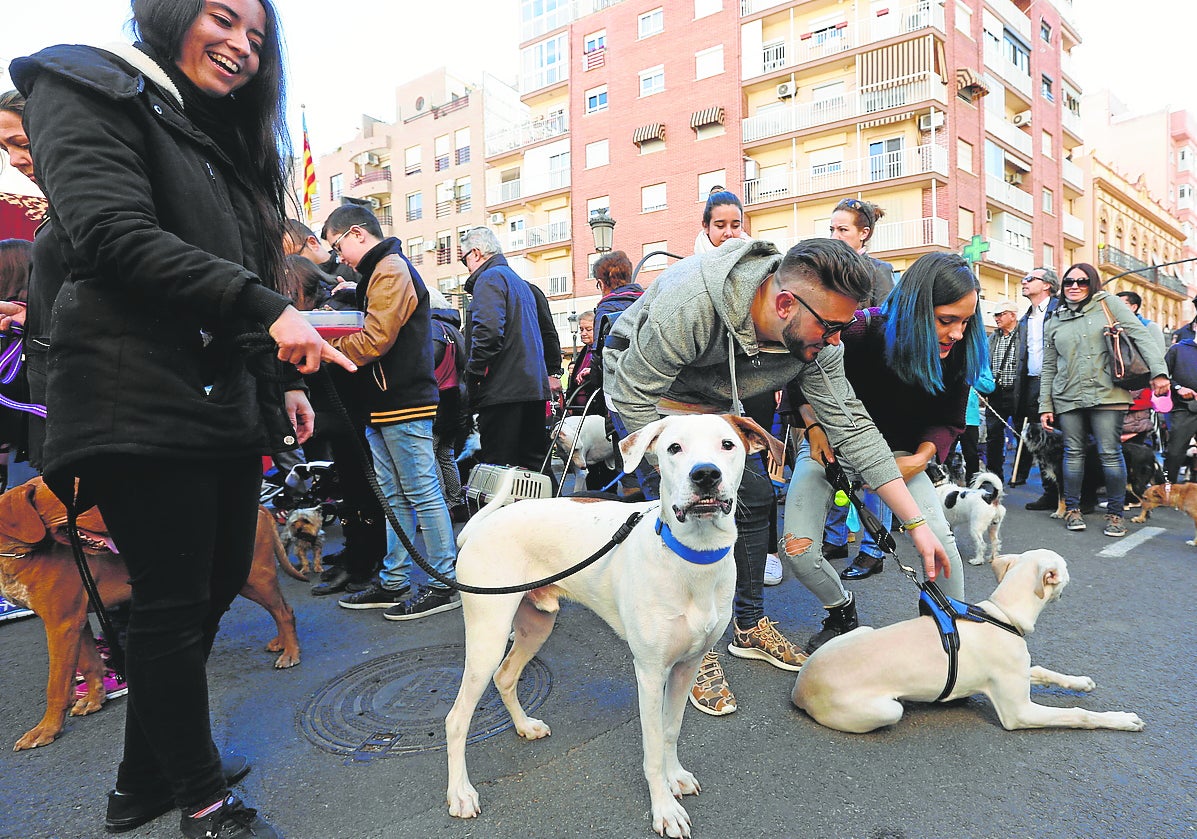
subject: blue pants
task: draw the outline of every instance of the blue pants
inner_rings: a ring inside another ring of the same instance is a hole
[[[1096,440],[1099,458],[1104,475],[1107,495],[1107,514],[1122,516],[1124,507],[1126,480],[1126,470],[1121,441],[1121,436],[1125,410],[1119,405],[1114,411],[1094,408],[1077,409],[1057,414],[1057,423],[1064,436],[1064,495],[1067,509],[1079,509],[1087,436],[1091,432]]]

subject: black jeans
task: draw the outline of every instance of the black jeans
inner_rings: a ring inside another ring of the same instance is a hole
[[[776,546],[776,541],[770,547],[770,512],[776,508],[776,499],[772,482],[768,476],[764,452],[747,455],[742,479],[738,494],[736,518],[738,536],[734,549],[736,568],[736,585],[733,605],[734,623],[743,630],[754,627],[764,615],[763,583],[766,557]]]
[[[985,420],[987,433],[986,454],[987,469],[1005,480],[1005,453],[1007,429],[1003,421],[1010,422],[1012,426],[1016,421],[1017,393],[1014,387],[1007,389],[997,388],[987,399],[989,407],[985,412]],[[1022,431],[1020,424],[1016,428],[1021,435]]]
[[[1020,435],[1031,425],[1038,424],[1040,416],[1039,408],[1040,386],[1040,377],[1023,376],[1020,382],[1020,395],[1016,420],[1014,424]],[[1027,479],[1034,459],[1024,445],[1022,455],[1019,461],[1017,474],[1012,476],[1012,480],[1024,483]]]
[[[1171,425],[1165,460],[1165,473],[1167,480],[1173,483],[1177,483],[1180,469],[1187,462],[1187,452],[1190,441],[1197,432],[1197,413],[1192,412],[1187,408],[1188,402],[1184,402],[1174,395],[1174,409],[1171,413]],[[1188,482],[1197,482],[1197,475],[1188,475]]]
[[[544,400],[536,400],[493,405],[477,409],[480,442],[480,460],[484,463],[517,466],[534,471],[541,471],[548,449],[548,438]]]
[[[261,461],[259,457],[189,460],[121,455],[93,457],[81,468],[87,492],[94,498],[127,567],[132,588],[126,651],[128,685],[124,750],[115,785],[121,792],[155,794],[170,790],[181,808],[197,807],[213,801],[226,787],[221,771],[220,756],[212,740],[206,667],[220,619],[247,580],[252,561],[261,478]]]
[[[372,577],[380,568],[387,549],[387,523],[382,509],[369,483],[366,470],[374,471],[371,457],[362,428],[345,429],[329,433],[327,439],[333,455],[345,507],[341,514],[344,539],[344,559],[341,565],[354,581],[363,581]]]

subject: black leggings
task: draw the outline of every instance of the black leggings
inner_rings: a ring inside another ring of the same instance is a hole
[[[220,619],[247,580],[252,560],[261,480],[261,458],[245,457],[199,461],[122,455],[93,457],[81,469],[88,494],[96,501],[129,572],[132,589],[126,652],[128,693],[123,757],[115,785],[121,792],[155,794],[170,790],[180,807],[188,808],[210,803],[226,788],[211,733],[206,667]]]

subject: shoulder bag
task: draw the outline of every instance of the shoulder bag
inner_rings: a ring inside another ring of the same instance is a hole
[[[1151,380],[1150,370],[1136,345],[1119,322],[1115,320],[1105,300],[1101,300],[1101,305],[1108,323],[1103,332],[1107,348],[1109,368],[1113,383],[1117,387],[1133,391],[1145,388]]]

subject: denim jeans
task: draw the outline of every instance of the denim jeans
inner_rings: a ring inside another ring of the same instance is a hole
[[[756,626],[765,614],[764,608],[763,585],[766,557],[770,550],[770,508],[776,506],[776,498],[772,482],[768,475],[764,453],[748,454],[737,498],[736,520],[738,535],[734,550],[736,565],[736,584],[733,602],[733,618],[738,628],[747,629]]]
[[[634,474],[644,495],[646,500],[656,500],[660,498],[660,474],[646,459],[635,467]],[[616,412],[611,411],[610,416],[615,433],[615,445],[630,435],[622,420]]]
[[[841,507],[834,505],[830,508],[824,527],[823,541],[828,545],[842,546],[847,544],[849,532],[848,523],[848,506]],[[866,508],[875,514],[887,529],[892,528],[892,513],[876,494],[870,491],[863,491],[861,499]],[[870,558],[880,558],[884,555],[872,535],[865,530],[859,552]]]
[[[1108,410],[1093,408],[1076,409],[1058,414],[1056,418],[1064,437],[1064,495],[1067,510],[1079,509],[1086,447],[1088,434],[1092,433],[1096,441],[1107,492],[1107,514],[1122,516],[1125,498],[1126,470],[1121,441],[1121,436],[1125,411],[1118,405],[1118,409]]]
[[[382,490],[409,538],[414,540],[417,520],[422,531],[428,562],[442,576],[455,578],[456,549],[450,516],[439,484],[433,446],[432,419],[425,419],[367,428],[365,433],[373,455],[375,470]],[[385,589],[396,590],[408,587],[412,558],[391,527],[387,529],[387,551],[379,577]],[[432,582],[433,587],[445,588],[440,583]]]

